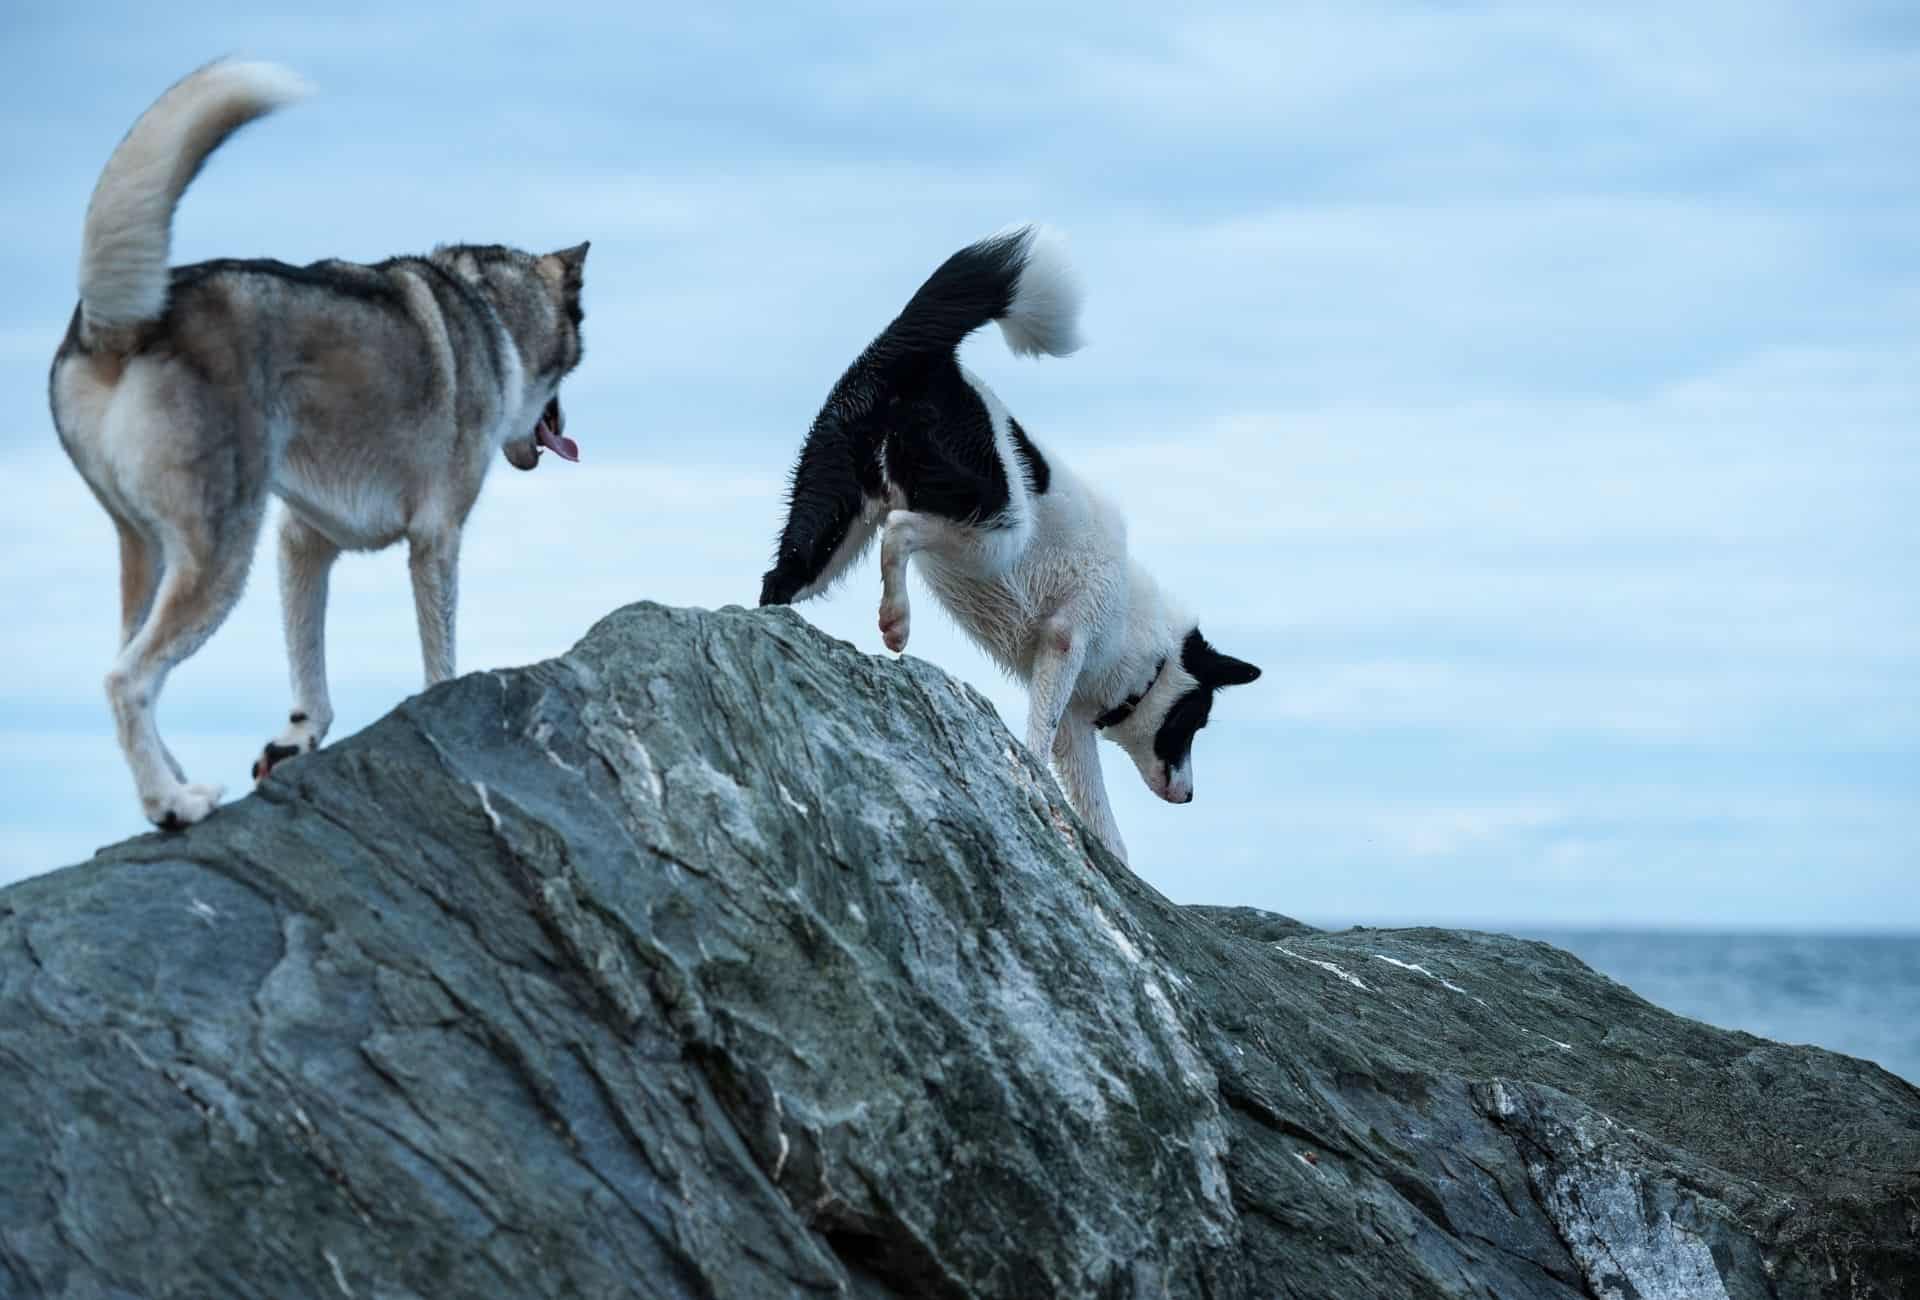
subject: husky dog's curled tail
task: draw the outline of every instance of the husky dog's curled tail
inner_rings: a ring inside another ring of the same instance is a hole
[[[171,88],[140,117],[111,155],[95,187],[85,219],[79,277],[83,341],[158,319],[165,311],[169,281],[169,252],[172,215],[179,199],[211,153],[240,127],[308,94],[309,86],[296,74],[276,64],[222,60],[197,70]]]
[[[938,353],[951,353],[966,337],[989,321],[998,321],[1011,351],[1018,355],[1068,355],[1082,346],[1077,327],[1083,293],[1069,265],[1061,236],[1044,226],[1020,225],[996,233],[954,254],[931,275],[874,345],[879,361]]]

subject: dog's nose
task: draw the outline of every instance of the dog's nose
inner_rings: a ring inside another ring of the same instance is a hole
[[[1192,802],[1193,798],[1193,792],[1188,790],[1177,797],[1174,802],[1181,804],[1186,804]]]

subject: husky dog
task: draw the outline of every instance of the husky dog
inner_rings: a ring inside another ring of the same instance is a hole
[[[146,817],[169,830],[201,820],[218,804],[220,787],[189,783],[157,733],[154,713],[165,677],[222,623],[241,592],[270,493],[286,503],[279,536],[280,581],[294,705],[287,724],[254,765],[260,779],[281,759],[316,748],[332,722],[324,665],[323,624],[330,567],[342,549],[374,550],[406,538],[427,684],[453,674],[457,559],[462,529],[496,449],[521,470],[536,466],[543,448],[577,460],[577,446],[565,436],[556,388],[580,360],[581,287],[586,244],[542,257],[498,246],[455,246],[366,266],[331,260],[300,268],[271,260],[219,260],[168,269],[170,226],[176,202],[207,158],[233,131],[306,93],[297,76],[270,64],[219,61],[175,84],[136,123],[108,160],[86,212],[79,277],[80,302],[52,365],[49,400],[64,449],[117,526],[121,558],[121,649],[105,688]]]
[[[980,241],[949,258],[843,375],[813,423],[792,477],[787,520],[772,569],[764,575],[760,604],[787,604],[825,591],[882,535],[879,628],[889,650],[903,651],[911,628],[906,565],[916,555],[930,589],[977,643],[1030,690],[1025,744],[1037,757],[1051,758],[1076,810],[1123,861],[1126,852],[1106,797],[1095,739],[1101,732],[1124,748],[1155,795],[1177,804],[1193,798],[1192,746],[1220,688],[1255,681],[1260,669],[1214,650],[1188,614],[1127,554],[1124,522],[1115,507],[1041,450],[983,382],[958,363],[955,349],[974,330],[994,319],[1016,355],[1066,355],[1076,350],[1080,292],[1055,235],[1020,226]]]

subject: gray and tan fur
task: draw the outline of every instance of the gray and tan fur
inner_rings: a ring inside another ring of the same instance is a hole
[[[262,778],[277,760],[318,746],[332,722],[322,636],[330,568],[341,550],[375,550],[406,539],[427,684],[453,674],[457,560],[463,526],[497,451],[523,470],[561,440],[557,385],[581,358],[579,298],[586,245],[542,257],[498,246],[455,246],[372,265],[223,260],[168,269],[171,214],[207,157],[234,131],[305,93],[297,76],[270,64],[220,61],[175,84],[140,118],[109,159],[86,213],[80,271],[80,302],[52,366],[49,399],[66,452],[115,523],[121,552],[121,649],[105,682],[114,721],[147,818],[166,828],[195,823],[218,804],[220,787],[189,782],[157,733],[154,713],[165,678],[222,624],[241,592],[270,494],[286,503],[279,538],[279,567],[293,701],[288,723],[254,766]]]

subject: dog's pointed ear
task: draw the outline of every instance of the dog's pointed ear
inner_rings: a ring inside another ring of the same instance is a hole
[[[578,245],[545,255],[540,260],[548,275],[569,289],[578,289],[583,281],[584,265],[591,241],[583,241]]]
[[[1253,664],[1218,652],[1196,628],[1188,636],[1183,648],[1182,659],[1184,667],[1201,685],[1216,688],[1248,684],[1260,678],[1261,670]]]
[[[1251,663],[1226,655],[1217,655],[1211,669],[1214,685],[1221,687],[1249,684],[1261,677],[1261,669]]]

